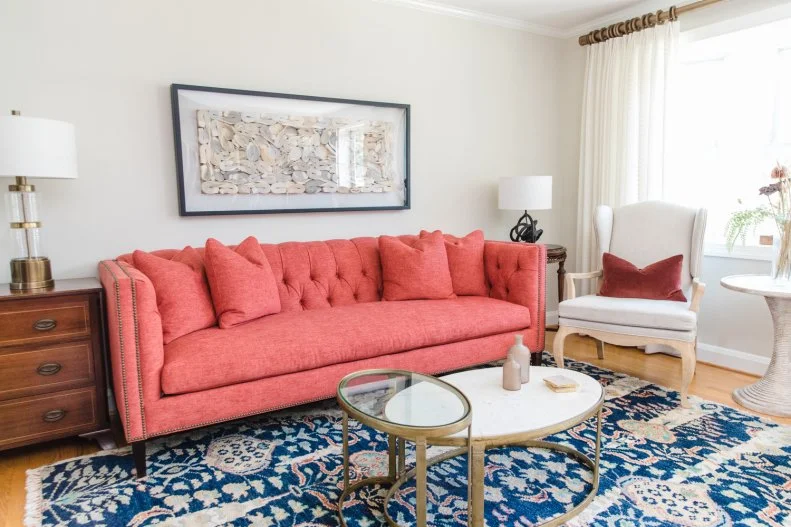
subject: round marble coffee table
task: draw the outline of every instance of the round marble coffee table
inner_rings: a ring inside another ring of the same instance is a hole
[[[774,340],[773,355],[768,370],[760,380],[753,384],[734,390],[733,397],[736,402],[745,407],[766,414],[785,417],[791,416],[791,284],[776,282],[771,276],[757,275],[737,275],[725,277],[720,281],[723,287],[736,291],[763,296],[767,303],[773,320],[774,330]]]
[[[456,456],[469,455],[470,476],[468,526],[484,527],[484,505],[485,449],[500,446],[516,446],[535,447],[559,451],[576,459],[592,471],[592,488],[580,503],[565,513],[539,525],[548,526],[560,525],[577,515],[591,502],[598,492],[602,409],[604,401],[604,391],[600,383],[588,375],[570,370],[545,367],[531,367],[530,382],[522,386],[521,391],[507,391],[502,388],[502,368],[491,368],[470,370],[442,377],[438,379],[455,387],[466,396],[472,407],[472,422],[469,430],[428,439],[429,444],[461,447],[431,459],[427,464],[432,465]],[[574,449],[558,444],[539,440],[550,435],[567,430],[585,421],[597,414],[597,428],[594,460]],[[409,412],[423,412],[421,408],[414,409],[413,400],[429,401],[436,396],[434,387],[422,383],[395,394],[387,403],[384,414],[398,421]],[[561,374],[576,381],[580,386],[578,391],[569,393],[552,392],[543,381],[544,377]],[[415,476],[415,469],[401,475],[393,484],[386,495],[386,504],[404,482]],[[432,413],[428,405],[425,412]]]

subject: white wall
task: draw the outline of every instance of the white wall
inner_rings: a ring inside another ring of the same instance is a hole
[[[736,274],[770,274],[771,262],[707,256],[704,258],[703,281],[708,285],[701,308],[699,340],[708,345],[731,349],[764,357],[771,357],[773,330],[770,315],[763,297],[735,292],[724,288],[718,284],[723,277]],[[757,360],[758,365],[768,366],[768,361]]]
[[[97,262],[137,248],[146,250],[202,244],[210,235],[232,244],[251,234],[270,242],[415,232],[422,228],[437,228],[460,234],[482,227],[489,238],[504,238],[518,214],[496,210],[496,179],[507,174],[557,174],[576,178],[576,169],[559,147],[559,139],[567,137],[556,116],[561,103],[557,65],[563,45],[560,40],[366,0],[212,0],[111,2],[99,0],[12,0],[0,4],[0,110],[19,109],[26,115],[68,120],[77,126],[80,179],[72,181],[38,180],[47,248],[56,278],[94,275]],[[173,82],[412,104],[412,207],[411,211],[179,218],[168,86]],[[553,211],[538,215],[547,233],[544,240],[569,242],[568,183],[563,182]],[[0,255],[11,245],[8,229],[0,229]],[[0,283],[10,280],[5,257],[0,257]]]

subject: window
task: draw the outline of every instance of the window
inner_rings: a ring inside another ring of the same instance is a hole
[[[667,199],[692,206],[705,206],[708,210],[707,246],[723,246],[725,242],[725,228],[731,213],[742,208],[751,208],[766,202],[764,198],[758,195],[758,188],[768,184],[770,171],[776,163],[791,164],[791,19],[717,37],[683,44],[676,96],[670,112],[670,121],[665,193]],[[746,245],[757,245],[760,234],[775,234],[774,223],[768,221],[747,237]]]

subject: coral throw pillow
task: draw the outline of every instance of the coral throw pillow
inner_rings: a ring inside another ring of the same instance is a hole
[[[251,236],[247,238],[233,250],[214,239],[207,240],[205,253],[207,274],[215,310],[217,310],[220,328],[230,328],[242,323],[264,316],[281,312],[281,305],[276,281],[270,265],[264,254],[262,249],[256,238]]]
[[[486,282],[484,266],[484,248],[485,240],[482,230],[476,230],[462,238],[444,234],[444,241],[454,293],[461,296],[488,296],[488,288]],[[430,235],[429,231],[421,231],[420,236],[422,238]]]
[[[162,323],[163,339],[165,344],[187,334],[216,325],[216,318],[205,274],[203,260],[194,248],[189,245],[170,259],[137,250],[133,254],[134,266],[145,274],[152,282]]]
[[[656,300],[669,300],[686,302],[687,300],[681,289],[682,285],[681,277],[683,260],[683,255],[678,255],[659,261],[641,269],[627,261],[609,253],[604,253],[602,262],[603,266],[603,282],[599,295],[608,297],[627,298],[636,298]]]
[[[408,243],[397,238],[388,236],[380,236],[378,240],[383,274],[383,299],[390,301],[426,299],[443,299],[455,297],[448,262],[444,239],[440,231],[436,231],[425,236],[416,238]]]

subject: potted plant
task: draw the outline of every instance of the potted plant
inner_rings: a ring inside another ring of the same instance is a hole
[[[778,236],[773,237],[773,263],[772,274],[776,281],[791,282],[791,184],[788,167],[778,164],[771,172],[771,183],[759,189],[759,194],[766,197],[768,204],[753,208],[737,211],[731,214],[726,227],[726,237],[728,248],[732,249],[738,239],[744,241],[749,231],[753,231],[767,219],[773,219],[779,232]]]

